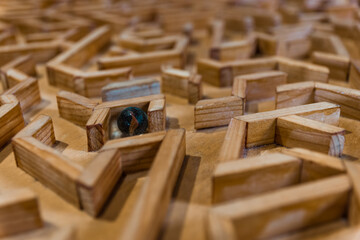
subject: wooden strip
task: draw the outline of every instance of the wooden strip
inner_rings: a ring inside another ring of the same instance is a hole
[[[31,137],[25,137],[23,138],[16,138],[12,140],[12,143],[17,166],[41,182],[41,183],[50,188],[59,195],[70,203],[80,208],[79,196],[78,198],[76,183],[81,172],[81,167],[75,164],[58,152],[50,147]]]
[[[223,233],[220,239],[227,238],[227,232],[237,239],[253,239],[268,238],[298,230],[317,224],[326,223],[341,218],[347,210],[348,195],[351,189],[350,182],[346,174],[326,179],[287,188],[270,193],[261,194],[255,197],[247,198],[216,206],[212,209],[210,214],[220,223],[220,230]],[[219,233],[213,232],[216,229],[210,229],[210,235],[219,237]],[[227,228],[222,228],[226,222],[231,225]]]
[[[119,150],[115,149],[113,150],[103,151],[98,154],[86,167],[79,178],[78,183],[78,187],[81,204],[85,211],[92,216],[97,216],[102,209],[105,203],[122,173],[121,156]]]
[[[147,112],[149,127],[148,125],[148,130],[150,133],[153,132],[161,131],[165,130],[166,120],[166,104],[165,99],[157,99],[159,100],[154,100],[150,101],[149,106]]]
[[[164,139],[156,156],[145,183],[135,204],[134,210],[130,217],[126,223],[124,229],[119,238],[126,240],[155,239],[158,237],[159,231],[165,219],[170,202],[172,194],[185,154],[185,129],[178,129],[176,130],[169,130]]]
[[[327,82],[328,82],[329,69],[325,67],[318,65],[303,62],[290,59],[289,58],[277,57],[278,61],[278,70],[282,71],[287,73],[288,75],[287,81],[290,83],[306,81]]]
[[[299,148],[294,148],[288,149],[283,147],[280,152],[284,154],[293,156],[303,160],[302,165],[301,178],[301,182],[313,181],[326,178],[332,176],[341,174],[347,172],[342,162],[342,160],[336,157],[330,156],[326,154],[313,151],[307,149]]]
[[[217,166],[212,177],[213,186],[212,197],[213,203],[219,203],[250,196],[278,189],[284,187],[291,186],[299,183],[301,170],[301,160],[295,157],[282,154],[274,153],[275,154],[270,154],[221,163]]]
[[[227,97],[205,100],[201,100],[195,105],[195,109],[194,128],[199,129],[211,127],[216,127],[229,124],[231,119],[232,118],[243,114],[244,110],[244,102],[242,98],[235,96]]]
[[[162,84],[161,89],[163,93],[166,93],[186,98],[188,98],[189,94],[188,88],[189,82],[189,80],[191,76],[190,72],[183,70],[172,68],[166,68],[162,69],[162,76],[161,74]]]
[[[43,227],[43,221],[41,217],[38,202],[37,196],[33,192],[28,189],[21,189],[15,190],[0,195],[0,237],[6,237],[14,234],[18,234],[24,232],[37,229]]]
[[[88,151],[96,151],[100,149],[105,143],[108,139],[109,137],[109,133],[110,109],[108,108],[103,108],[99,109],[95,109],[86,124],[86,129],[88,145]]]
[[[46,115],[39,115],[24,128],[18,133],[13,137],[16,138],[32,137],[36,139],[46,145],[51,146],[56,142],[54,131],[53,124],[51,117]]]
[[[231,66],[228,65],[230,64],[221,63],[217,61],[209,59],[201,59],[197,60],[197,70],[199,75],[201,75],[204,81],[212,85],[219,87],[231,86],[232,85],[233,77],[233,70]]]
[[[354,162],[346,161],[344,161],[344,165],[346,169],[351,182],[353,186],[353,190],[350,197],[350,200],[348,212],[348,217],[350,226],[359,226],[360,222],[360,188],[359,183],[360,179],[359,175],[360,171],[360,167],[358,163]]]
[[[200,100],[201,100],[203,96],[202,83],[202,76],[197,74],[191,77],[190,78],[188,84],[188,102],[191,104],[195,104]]]
[[[236,117],[236,119],[243,121],[247,123],[246,147],[252,147],[261,145],[266,144],[274,143],[275,139],[275,134],[276,118],[291,115],[296,115],[304,117],[310,119],[323,122],[328,124],[335,125],[335,126],[339,124],[340,108],[338,105],[324,102],[317,103],[304,105],[280,109],[272,111],[265,112],[252,114]]]
[[[144,135],[138,136],[133,136],[125,138],[116,139],[107,141],[106,143],[100,151],[105,151],[114,149],[118,149],[121,153],[121,162],[122,170],[127,174],[132,172],[136,172],[149,169],[152,163],[163,140],[166,133],[164,130],[160,132],[150,133]]]
[[[298,83],[294,83],[282,85],[276,87],[276,109],[284,108],[302,105],[307,104],[314,103],[315,82],[300,82]]]
[[[275,90],[278,85],[285,84],[287,78],[287,74],[279,71],[269,71],[265,72],[243,75],[237,76],[234,80],[234,87],[241,86],[245,86],[245,96],[246,101],[259,100],[265,99],[274,98],[276,94]],[[236,89],[233,88],[233,92],[237,92]],[[245,82],[243,83],[235,83],[237,82]],[[243,92],[244,90],[237,90]]]
[[[99,102],[92,100],[74,93],[69,92],[65,91],[61,91],[56,94],[58,110],[61,117],[66,119],[75,124],[85,127],[87,122],[91,116],[95,107],[99,104]]]
[[[344,146],[345,140],[344,135],[345,129],[341,128],[331,125],[308,119],[294,115],[285,116],[277,118],[275,142],[276,143],[286,147],[300,147],[305,148],[316,151],[322,152],[328,154],[332,156],[341,156]]]
[[[348,79],[349,74],[350,70],[350,60],[348,57],[338,56],[338,55],[319,52],[313,52],[311,57],[314,64],[321,65],[328,67],[329,71],[329,78],[332,79],[340,81],[345,81],[345,83]]]
[[[148,79],[142,79],[138,80],[121,82],[113,83],[109,84],[102,88],[102,100],[103,102],[107,101],[111,101],[130,98],[146,96],[156,94],[160,94],[160,82],[156,79],[150,78]]]
[[[219,160],[220,162],[224,162],[233,160],[244,157],[245,144],[247,131],[247,123],[243,121],[239,120],[235,118],[232,118],[231,120],[222,145],[219,156]]]
[[[16,135],[20,130],[24,128],[25,124],[20,105],[15,96],[11,95],[1,95],[0,98],[0,146],[3,146],[10,141],[12,137]]]

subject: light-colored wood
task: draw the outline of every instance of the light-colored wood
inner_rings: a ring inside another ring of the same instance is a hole
[[[329,84],[312,82],[302,83],[286,84],[277,87],[276,107],[277,109],[287,107],[295,106],[317,102],[325,101],[340,105],[341,109],[341,115],[347,117],[355,119],[359,119],[359,107],[358,100],[360,97],[360,91],[358,90],[345,87],[337,86]]]
[[[100,109],[95,109],[86,123],[87,140],[88,144],[88,151],[90,152],[99,150],[105,143],[109,138],[109,131],[110,129],[109,124],[111,116],[110,113],[110,109],[108,108],[102,108]]]
[[[109,69],[125,67],[131,67],[133,71],[134,76],[140,76],[154,74],[160,72],[163,65],[170,65],[177,68],[184,68],[184,52],[188,43],[187,39],[183,37],[179,37],[173,49],[161,51],[157,51],[136,55],[123,56],[109,57],[103,57],[98,60],[99,68],[102,69]]]
[[[303,81],[328,82],[329,70],[328,68],[322,66],[309,63],[307,63],[300,61],[293,60],[288,58],[278,57],[278,70],[281,71],[285,72],[288,74],[287,78],[287,82],[291,83]]]
[[[247,126],[246,122],[239,120],[235,118],[232,118],[228,127],[228,129],[221,148],[219,156],[219,160],[220,162],[224,162],[237,159],[243,157],[245,152],[244,151],[245,147],[247,130]]]
[[[164,130],[159,132],[146,134],[145,135],[133,136],[125,138],[115,139],[107,141],[103,147],[100,151],[105,151],[117,149],[121,152],[121,163],[122,169],[125,174],[128,174],[149,169],[152,163],[163,140],[166,133]]]
[[[345,140],[344,133],[345,129],[328,124],[301,117],[294,115],[285,116],[277,118],[275,142],[280,145],[287,147],[300,147],[316,151],[322,152],[328,154],[332,156],[341,156],[343,151]]]
[[[84,170],[78,180],[78,188],[81,205],[87,213],[94,217],[98,215],[104,205],[115,185],[119,179],[122,173],[121,157],[121,153],[118,149],[109,150],[100,152],[91,162]]]
[[[287,74],[279,71],[268,71],[270,72],[265,72],[243,75],[235,77],[233,85],[232,94],[236,96],[242,96],[245,92],[245,100],[247,101],[258,100],[262,100],[276,97],[276,87],[279,85],[286,84]],[[245,87],[245,89],[242,88]]]
[[[347,209],[348,196],[351,189],[351,184],[347,175],[341,175],[310,183],[302,184],[291,188],[287,188],[271,193],[260,194],[254,197],[242,199],[219,205],[211,209],[210,217],[215,218],[220,223],[218,228],[209,228],[210,239],[220,239],[227,238],[227,234],[234,236],[238,239],[256,239],[274,237],[283,234],[302,229],[317,224],[326,223],[341,218]],[[220,233],[215,232],[220,230]]]
[[[297,83],[294,83],[282,85],[276,87],[276,109],[277,109],[296,106],[313,103],[314,101],[314,95],[315,83],[313,82],[301,82]]]
[[[166,106],[165,99],[156,99],[158,100],[154,100],[150,101],[149,106],[147,112],[149,126],[148,124],[148,130],[150,133],[153,132],[161,131],[165,130],[166,120]]]
[[[174,68],[163,68],[161,77],[162,81],[162,86],[161,88],[163,93],[166,93],[186,98],[188,99],[189,103],[195,103],[202,98],[202,77],[199,75],[190,73],[189,71],[182,70]]]
[[[24,119],[22,113],[20,103],[14,95],[1,95],[0,98],[0,145],[1,147],[10,141],[12,137],[20,131],[25,125]]]
[[[346,173],[346,170],[342,161],[342,160],[336,157],[330,156],[327,154],[317,152],[306,149],[300,148],[294,148],[288,149],[283,147],[280,151],[281,153],[292,156],[302,159],[302,168],[301,177],[300,181],[303,182],[314,181],[332,176]]]
[[[358,163],[348,161],[344,161],[344,164],[351,182],[353,186],[352,185],[353,190],[350,197],[350,200],[348,212],[348,216],[349,224],[352,226],[359,226],[360,222],[360,193],[359,182],[360,178],[359,177],[360,167]]]
[[[0,223],[0,237],[8,237],[12,235],[40,228],[43,226],[43,221],[41,217],[37,196],[33,192],[28,189],[18,189],[3,193],[0,196],[0,212],[2,217]]]
[[[120,68],[102,71],[86,72],[80,69],[85,64],[107,44],[110,42],[111,34],[111,30],[108,25],[96,29],[83,38],[67,50],[50,61],[46,64],[47,68],[48,80],[50,84],[61,88],[75,92],[87,97],[97,97],[101,96],[101,88],[112,82],[121,81],[127,81],[131,76],[131,68]]]
[[[142,188],[135,206],[134,211],[131,215],[123,231],[119,237],[119,239],[129,239],[133,240],[148,239],[157,239],[162,223],[164,222],[176,181],[178,177],[182,163],[186,153],[185,142],[185,129],[179,129],[177,130],[169,130],[166,135],[159,149],[149,173],[146,181]]]
[[[121,99],[125,99],[150,95],[156,94],[160,94],[160,82],[156,79],[151,78],[147,79],[142,79],[130,81],[112,83],[102,88],[102,102],[108,101],[112,101]]]
[[[20,103],[21,108],[24,113],[29,111],[32,107],[40,103],[41,99],[39,87],[37,79],[33,78],[22,72],[16,69],[11,69],[7,71],[7,77],[9,84],[10,88],[3,93],[3,95],[13,95],[17,98]]]
[[[261,145],[265,144],[274,143],[275,136],[276,122],[277,118],[291,115],[295,115],[337,126],[339,122],[340,110],[339,106],[335,104],[323,102],[318,103],[310,104],[299,106],[286,108],[260,113],[251,114],[242,116],[236,117],[236,119],[246,122],[247,127],[246,142],[246,147],[252,147]]]
[[[243,115],[244,111],[244,100],[237,96],[232,96],[228,97],[219,98],[203,100],[198,101],[195,106],[194,113],[194,128],[197,129],[222,126],[226,125],[230,123],[231,118],[238,116]]]
[[[213,46],[210,50],[210,58],[216,60],[224,62],[242,59],[247,59],[251,57],[254,53],[255,49],[255,45],[253,40],[249,39],[244,40],[228,42],[221,43],[219,46]]]
[[[350,70],[350,58],[348,57],[340,56],[333,54],[318,52],[313,52],[311,57],[314,64],[321,65],[328,67],[329,71],[329,78],[332,79],[347,82]]]
[[[246,197],[278,189],[284,187],[291,186],[299,183],[301,170],[301,162],[298,158],[282,154],[274,153],[256,157],[250,157],[245,159],[237,160],[219,164],[216,168],[212,178],[212,197],[213,203],[218,203],[225,202],[239,198]]]
[[[92,114],[95,107],[100,102],[95,101],[74,93],[65,91],[61,91],[56,95],[58,110],[61,117],[66,119],[71,122],[80,126],[85,127],[87,122]]]
[[[70,203],[78,207],[80,207],[79,197],[78,196],[76,183],[81,173],[81,167],[71,162],[71,161],[51,147],[44,144],[32,137],[24,137],[20,138],[13,138],[12,143],[17,166],[32,176],[55,192]]]

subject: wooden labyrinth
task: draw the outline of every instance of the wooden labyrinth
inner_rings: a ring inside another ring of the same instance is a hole
[[[166,239],[233,240],[279,239],[283,240],[306,239],[360,239],[360,79],[359,2],[351,0],[316,1],[240,0],[191,1],[55,0],[3,0],[0,6],[0,236],[10,240],[27,239],[78,240],[109,239],[142,240]],[[129,109],[131,118],[121,115]],[[129,131],[123,128],[121,124],[128,124]],[[137,111],[146,116],[140,120]],[[144,126],[140,132],[133,131]]]

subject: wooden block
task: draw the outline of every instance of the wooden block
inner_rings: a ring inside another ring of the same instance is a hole
[[[353,186],[353,190],[350,197],[350,200],[348,212],[348,217],[350,226],[358,226],[360,223],[360,191],[359,180],[360,167],[358,163],[349,161],[344,161],[344,164],[351,182]]]
[[[15,69],[24,73],[27,75],[32,76],[36,76],[36,70],[35,68],[36,64],[32,55],[25,55],[16,58],[4,65],[0,68],[1,75],[1,79],[3,84],[4,89],[8,89],[14,86],[17,82],[16,83],[12,83],[8,78],[9,72],[7,71],[14,69]]]
[[[230,63],[232,67],[232,73],[234,77],[240,75],[255,73],[267,71],[277,70],[278,62],[277,58],[273,57],[265,57],[263,58],[254,59],[242,60],[234,61]],[[278,69],[281,71],[283,70]]]
[[[202,85],[201,83],[202,79],[201,75],[192,74],[188,71],[172,68],[162,68],[162,92],[186,98],[188,99],[189,103],[195,103],[202,98]]]
[[[135,76],[139,76],[160,73],[162,65],[170,65],[177,68],[184,68],[184,54],[188,41],[185,37],[178,37],[177,41],[173,48],[169,50],[157,51],[135,55],[124,56],[110,57],[103,57],[98,60],[98,62],[100,69],[108,69],[124,67],[131,67]]]
[[[297,83],[294,83],[281,85],[276,87],[276,99],[275,101],[276,105],[276,109],[291,107],[296,106],[313,103],[314,101],[315,83],[313,82],[301,82]]]
[[[345,140],[344,135],[345,129],[341,128],[331,125],[308,119],[294,115],[288,115],[290,116],[279,117],[277,120],[275,141],[276,143],[286,147],[301,147],[312,150],[322,152],[328,154],[332,156],[341,156],[344,146]]]
[[[87,122],[92,114],[95,106],[99,104],[98,102],[79,95],[77,94],[65,91],[60,91],[56,96],[58,108],[59,113],[61,117],[66,119],[80,126],[85,127]]]
[[[33,192],[28,189],[19,189],[17,190],[13,190],[9,192],[1,194],[0,199],[0,212],[2,217],[0,223],[0,237],[7,237],[14,234],[18,234],[24,232],[40,228],[44,225],[41,217],[37,196]]]
[[[283,234],[303,229],[316,224],[326,223],[341,218],[345,213],[347,209],[348,196],[351,189],[350,181],[346,175],[341,175],[326,179],[287,188],[270,193],[261,194],[255,197],[242,199],[219,205],[211,209],[209,218],[210,224],[209,234],[211,239],[221,239],[231,237],[236,237],[234,239],[257,239],[274,237]]]
[[[87,213],[94,217],[98,215],[104,205],[115,185],[119,179],[122,173],[121,156],[119,149],[114,149],[100,152],[86,167],[79,178],[78,186],[81,205]]]
[[[299,183],[301,170],[301,162],[298,158],[281,154],[275,153],[256,157],[252,157],[240,160],[237,160],[219,164],[216,168],[212,178],[213,187],[212,196],[213,203],[218,203],[228,201],[239,198],[246,197],[278,189],[284,187],[291,186]]]
[[[315,181],[321,179],[341,174],[346,173],[346,170],[341,159],[326,154],[313,151],[307,149],[299,148],[294,148],[288,149],[283,147],[280,152],[284,154],[296,157],[302,160],[301,178],[300,181],[303,182]]]
[[[80,208],[80,204],[76,184],[81,172],[81,167],[73,163],[60,153],[32,137],[23,137],[19,138],[13,138],[12,143],[17,166],[35,178],[43,184],[48,187],[70,203]]]
[[[247,130],[247,126],[246,122],[239,120],[235,118],[232,118],[231,120],[221,148],[219,156],[219,160],[220,162],[224,162],[233,160],[244,157],[243,156],[245,147]]]
[[[156,94],[160,94],[160,84],[159,80],[150,78],[148,79],[142,79],[130,81],[111,83],[102,88],[102,102],[108,101],[112,101],[122,99],[126,99],[135,97],[139,97],[151,95]]]
[[[88,145],[88,151],[96,151],[100,149],[108,139],[109,137],[109,133],[110,109],[108,108],[104,108],[100,109],[95,109],[88,120],[86,124],[86,128]]]
[[[262,100],[276,97],[276,89],[277,85],[286,84],[287,74],[279,71],[268,71],[270,72],[265,72],[243,75],[235,77],[234,82],[232,93],[234,96],[239,96],[235,94],[244,95],[241,93],[245,93],[245,97],[246,101],[258,100]],[[245,87],[245,90],[240,88]]]
[[[39,115],[24,128],[18,133],[16,134],[14,138],[17,138],[32,137],[36,139],[42,143],[46,145],[51,146],[56,142],[53,124],[51,117],[44,115]]]
[[[313,52],[311,58],[312,56],[312,62],[318,65],[322,65],[328,67],[329,71],[329,78],[332,79],[340,81],[345,81],[345,83],[348,79],[349,74],[350,70],[350,60],[348,57],[340,56],[332,54],[319,52]]]
[[[17,98],[20,103],[21,108],[24,113],[31,109],[35,105],[39,104],[41,101],[40,91],[39,89],[38,80],[27,75],[15,69],[8,70],[8,79],[13,82],[17,81],[18,83],[9,89],[4,92],[3,95],[13,95]]]
[[[120,238],[125,240],[128,239],[134,240],[147,239],[156,239],[158,235],[167,213],[171,198],[186,151],[185,146],[185,129],[179,129],[177,130],[169,130],[166,135],[162,143],[156,156],[145,183],[142,188],[133,212],[127,222],[122,233],[121,232]]]
[[[1,95],[0,98],[0,145],[1,147],[10,141],[12,137],[16,135],[25,125],[24,119],[22,113],[19,101],[17,100],[15,96],[11,95]]]
[[[195,104],[200,100],[203,98],[202,81],[202,76],[197,74],[198,75],[192,75],[194,76],[190,77],[188,84],[188,100],[190,104]]]
[[[354,60],[351,63],[349,77],[349,83],[351,88],[360,89],[360,63]]]
[[[150,101],[147,113],[148,119],[149,124],[148,129],[149,132],[154,132],[161,131],[165,130],[166,120],[166,106],[165,99],[156,99],[158,100],[154,100]]]
[[[248,40],[246,39],[244,40],[227,42],[219,44],[218,46],[213,46],[210,50],[210,58],[216,60],[224,62],[250,58],[254,53],[255,49],[255,46],[254,41]]]
[[[278,57],[278,70],[285,72],[288,74],[287,82],[291,83],[305,81],[328,82],[329,69],[325,67],[318,65],[307,63],[300,61],[293,60],[286,58]]]
[[[110,150],[117,149],[121,152],[121,163],[122,169],[125,174],[146,170],[150,168],[166,133],[164,130],[159,132],[146,134],[145,135],[133,136],[126,138],[115,139],[107,141],[103,147],[100,151],[106,151]]]
[[[266,144],[274,143],[275,136],[276,122],[277,118],[291,115],[295,115],[337,126],[339,124],[340,108],[338,105],[324,102],[309,104],[300,106],[285,108],[272,111],[265,112],[252,114],[236,117],[236,119],[246,122],[247,127],[246,140],[246,147],[252,147],[261,145]]]
[[[235,96],[230,97],[216,98],[215,99],[201,100],[195,105],[195,109],[194,116],[195,114],[194,123],[194,128],[197,129],[222,126],[230,123],[231,118],[238,116],[243,115],[244,109],[244,101],[242,98]]]
[[[315,86],[315,96],[314,98],[315,102],[325,101],[334,103],[340,105],[341,109],[341,115],[347,117],[355,119],[360,119],[359,115],[360,111],[360,106],[358,102],[360,98],[360,91],[358,90],[328,84],[316,83]]]
[[[232,67],[228,65],[230,64],[221,63],[217,61],[209,59],[206,59],[202,58],[197,61],[197,67],[198,75],[199,73],[202,77],[204,81],[212,85],[219,87],[231,86],[232,84],[233,78]]]

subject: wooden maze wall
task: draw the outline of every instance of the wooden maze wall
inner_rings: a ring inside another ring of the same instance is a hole
[[[2,90],[0,100],[0,236],[9,239],[274,239],[360,239],[360,166],[358,162],[360,155],[360,32],[358,27],[360,16],[358,1],[344,0],[297,1],[265,0],[177,1],[55,0],[0,1],[0,75]],[[128,137],[122,135],[116,125],[116,117],[127,107],[139,107],[148,115],[148,127],[145,134]]]

